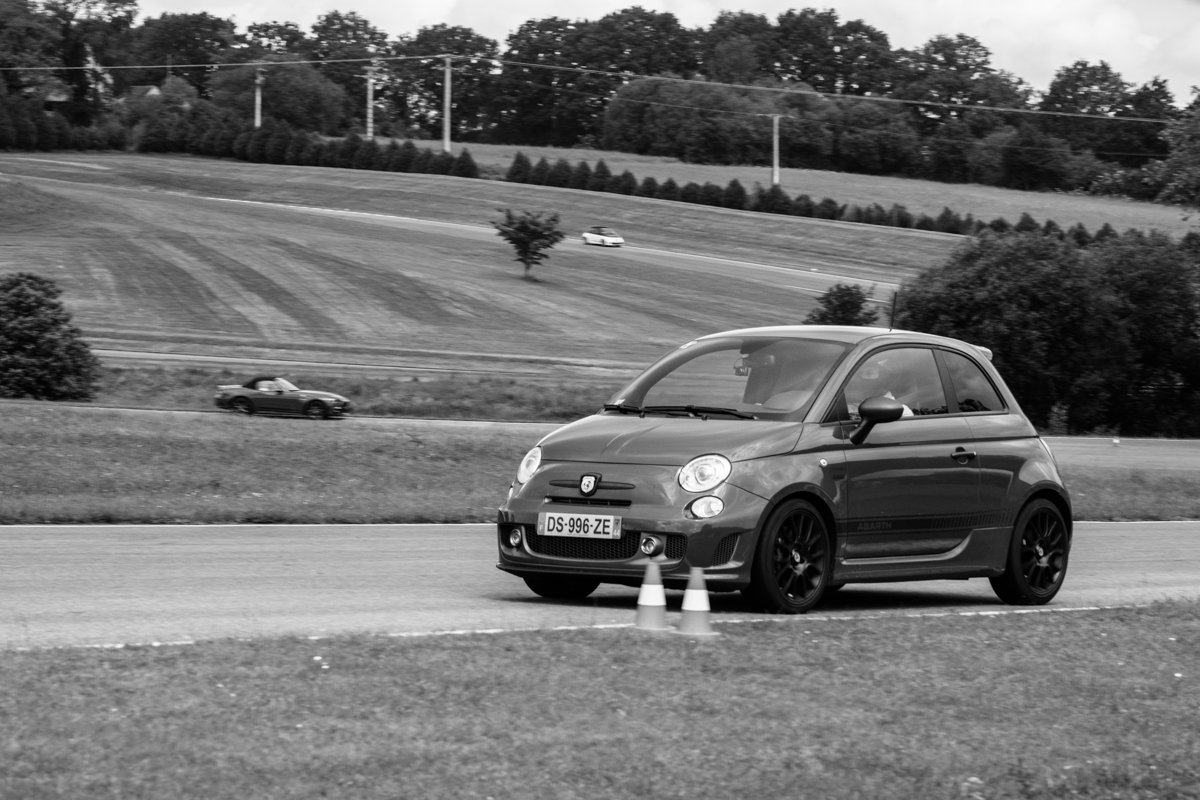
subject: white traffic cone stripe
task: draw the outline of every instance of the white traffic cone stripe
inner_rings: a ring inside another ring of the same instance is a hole
[[[710,611],[709,599],[708,592],[704,590],[686,589],[684,594],[682,606],[682,611],[702,611],[706,612]]]
[[[666,606],[665,592],[662,584],[649,584],[643,583],[640,589],[637,604],[641,606]]]

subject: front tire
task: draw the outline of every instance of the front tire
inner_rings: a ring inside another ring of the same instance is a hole
[[[528,576],[523,578],[527,586],[536,594],[547,599],[584,599],[598,588],[601,581],[553,576]]]
[[[314,400],[306,404],[303,409],[303,414],[306,418],[316,420],[322,420],[327,419],[329,415],[328,410],[323,403]]]
[[[765,526],[757,546],[752,568],[751,585],[742,591],[750,602],[769,613],[804,614],[818,603],[831,581],[833,564],[833,543],[820,512],[810,503],[799,498],[782,503],[772,514]]]
[[[994,592],[1005,603],[1015,605],[1042,605],[1049,602],[1058,592],[1064,580],[1068,561],[1070,542],[1066,523],[1057,505],[1045,499],[1037,499],[1027,505],[1018,516],[1010,544],[1005,572],[1000,576],[989,579]]]

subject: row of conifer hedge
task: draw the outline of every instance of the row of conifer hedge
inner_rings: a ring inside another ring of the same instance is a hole
[[[600,159],[594,166],[582,159],[573,166],[564,158],[552,164],[544,157],[535,163],[518,151],[506,173],[505,181],[645,197],[741,210],[967,235],[976,235],[986,230],[1001,232],[1039,232],[1062,239],[1068,239],[1082,246],[1118,235],[1116,230],[1106,223],[1092,235],[1080,222],[1065,230],[1052,219],[1040,224],[1026,212],[1014,225],[1001,216],[986,222],[970,214],[962,215],[947,207],[936,218],[923,213],[914,214],[898,203],[888,208],[876,203],[865,207],[854,204],[843,204],[826,196],[818,201],[803,193],[791,197],[777,184],[767,188],[757,185],[749,191],[735,178],[724,187],[711,182],[679,184],[669,178],[661,182],[650,176],[639,181],[629,169],[615,175]]]

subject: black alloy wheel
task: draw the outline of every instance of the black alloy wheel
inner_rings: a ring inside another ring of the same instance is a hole
[[[990,578],[993,590],[1004,603],[1017,605],[1041,605],[1050,601],[1061,588],[1066,573],[1070,543],[1067,525],[1059,508],[1049,500],[1039,499],[1028,504],[1018,516],[1010,546],[1006,570],[1001,576]]]
[[[553,576],[525,576],[524,580],[528,587],[536,594],[542,597],[552,599],[584,599],[597,589],[600,584],[599,580]]]
[[[250,415],[254,413],[253,407],[249,400],[244,397],[235,397],[229,404],[230,408],[236,413],[246,415]]]
[[[309,419],[318,420],[322,420],[327,419],[329,415],[328,410],[322,402],[314,400],[307,403],[303,409],[303,415]]]
[[[833,562],[832,540],[820,514],[812,504],[795,498],[781,504],[767,522],[759,541],[752,570],[751,585],[742,592],[757,607],[771,613],[797,614],[806,612],[817,604],[831,582]]]

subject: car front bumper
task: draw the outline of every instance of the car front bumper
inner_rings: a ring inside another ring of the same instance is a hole
[[[708,520],[691,517],[685,510],[690,502],[704,495],[685,492],[676,484],[677,467],[630,465],[559,463],[545,466],[524,486],[516,487],[499,511],[497,525],[498,569],[520,576],[549,575],[572,576],[634,586],[639,585],[649,562],[657,563],[667,588],[685,588],[691,567],[703,567],[710,591],[738,590],[748,585],[758,526],[769,501],[727,483],[708,493],[721,498],[725,505],[723,512]],[[544,511],[621,517],[623,534],[619,541],[537,534],[538,514]],[[578,490],[561,486],[591,471],[602,473],[602,484],[622,484],[633,487],[627,490],[598,490],[592,498],[583,498]],[[638,547],[646,534],[660,538],[666,546],[660,555],[645,556]],[[521,529],[521,543],[513,548],[507,540],[514,527]],[[628,506],[590,505],[585,503],[627,501]]]

